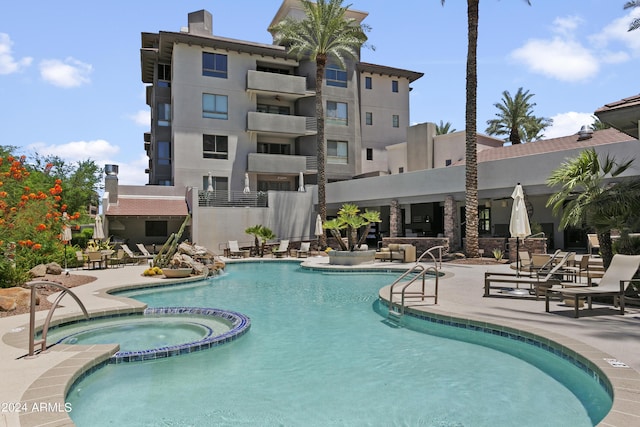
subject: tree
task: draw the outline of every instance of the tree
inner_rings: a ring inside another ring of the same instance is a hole
[[[637,187],[629,186],[633,183],[606,183],[605,179],[617,177],[628,169],[632,164],[633,160],[619,162],[614,158],[607,155],[602,161],[594,149],[590,148],[581,152],[578,156],[565,162],[551,174],[546,183],[551,187],[560,186],[559,190],[548,199],[546,206],[552,206],[554,214],[562,213],[559,228],[563,229],[569,226],[580,226],[584,224],[595,229],[597,234],[604,266],[608,267],[612,258],[611,228],[620,227],[638,206],[639,200]]]
[[[533,114],[533,108],[536,104],[529,101],[534,95],[520,87],[513,98],[508,90],[503,92],[501,102],[493,104],[498,110],[495,118],[487,121],[488,126],[486,132],[491,135],[509,135],[505,140],[510,142],[514,145],[539,139],[545,135],[540,134],[544,129],[552,124],[552,119],[537,117]]]
[[[372,211],[366,210],[362,214],[357,205],[346,203],[339,209],[337,217],[324,223],[323,227],[331,232],[343,251],[353,251],[361,245],[365,240],[370,230],[372,223],[377,223],[381,222],[379,211]],[[342,240],[341,231],[346,229],[347,243]]]
[[[624,6],[624,10],[631,8],[640,7],[640,0],[633,0],[631,1],[627,1]],[[632,31],[637,29],[640,28],[640,18],[636,18],[630,23],[628,31]]]
[[[477,114],[477,51],[479,8],[479,0],[467,0],[467,15],[468,41],[466,75],[465,138],[466,142],[465,155],[465,184],[466,224],[465,228],[466,240],[465,251],[469,257],[478,257],[478,224],[477,155],[477,132],[476,128]],[[441,4],[445,5],[445,0],[441,0]],[[531,1],[525,0],[529,5]]]
[[[318,210],[323,222],[326,221],[326,174],[325,170],[326,158],[325,123],[322,90],[325,79],[325,69],[328,62],[335,62],[346,70],[345,59],[350,58],[358,60],[360,48],[368,41],[366,34],[369,30],[368,26],[358,23],[355,19],[345,16],[349,6],[342,7],[343,0],[318,0],[314,3],[308,0],[301,0],[305,15],[304,19],[300,20],[288,17],[270,28],[274,38],[275,43],[287,46],[289,52],[297,57],[315,61],[316,69],[315,100],[315,107],[317,123],[317,160]],[[322,235],[319,239],[319,245],[324,248],[326,244],[326,236]]]
[[[590,125],[590,129],[593,131],[606,129],[610,128],[610,125],[601,121],[598,117],[594,117],[594,122]]]
[[[456,132],[456,131],[457,130],[452,128],[452,124],[449,122],[443,123],[442,119],[439,124],[436,124],[436,135],[442,135],[451,133]]]

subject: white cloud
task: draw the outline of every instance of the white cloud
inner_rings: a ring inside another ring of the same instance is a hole
[[[89,64],[84,63],[73,58],[69,57],[63,61],[55,59],[40,61],[40,73],[42,78],[55,86],[66,88],[77,87],[91,82],[90,77],[93,67]]]
[[[583,125],[590,126],[595,120],[593,113],[567,112],[558,114],[552,117],[553,121],[553,125],[544,131],[545,139],[567,136],[577,133]]]
[[[150,110],[140,110],[134,114],[129,115],[128,117],[136,124],[140,126],[145,126],[149,127],[151,122]]]
[[[119,166],[118,181],[120,185],[146,185],[148,182],[148,175],[144,172],[148,165],[149,158],[144,154],[142,154],[135,160],[125,163],[114,161],[108,162],[105,164],[118,164]]]
[[[95,140],[91,141],[73,141],[68,143],[56,145],[46,145],[42,143],[31,144],[27,148],[36,152],[42,155],[53,155],[72,162],[81,161],[88,159],[96,161],[113,156],[119,153],[120,147],[110,144],[107,140]],[[104,165],[98,163],[101,167]]]
[[[17,60],[13,57],[12,48],[13,43],[7,33],[0,33],[0,75],[5,75],[17,72],[24,68],[28,67],[32,62],[32,57],[27,57]]]
[[[635,55],[640,55],[640,37],[638,37],[638,30],[630,32],[628,30],[630,23],[635,19],[640,18],[640,8],[634,8],[626,15],[613,21],[602,29],[599,33],[592,35],[589,39],[595,46],[601,49],[605,49],[611,44],[620,43],[624,47],[633,51]]]
[[[588,80],[596,75],[599,70],[599,62],[590,51],[576,41],[563,39],[558,36],[550,40],[542,40],[538,39],[530,40],[523,46],[513,51],[511,57],[527,66],[534,72],[563,81],[571,82]]]

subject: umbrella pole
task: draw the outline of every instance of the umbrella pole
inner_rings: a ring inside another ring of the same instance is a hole
[[[519,238],[517,235],[516,240],[516,276],[519,277],[520,270],[519,257]]]
[[[65,275],[69,275],[69,272],[67,266],[67,251],[68,241],[65,241],[64,252],[65,273]]]

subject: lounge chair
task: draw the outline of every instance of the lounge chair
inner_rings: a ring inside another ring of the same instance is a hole
[[[279,258],[280,257],[286,256],[288,254],[288,250],[289,240],[282,240],[280,243],[279,247],[272,252],[274,256]]]
[[[570,275],[564,268],[567,261],[572,254],[571,252],[567,252],[550,270],[546,271],[541,270],[532,276],[526,277],[511,273],[485,272],[484,295],[486,297],[490,296],[490,289],[499,289],[503,292],[507,287],[503,284],[510,284],[515,285],[518,290],[520,285],[529,285],[530,289],[529,293],[533,290],[537,299],[549,289],[555,285],[562,285],[562,276]],[[500,284],[499,286],[491,286],[495,283]]]
[[[238,241],[229,241],[228,244],[228,254],[229,258],[241,258],[244,256],[244,252],[239,249]]]
[[[300,247],[300,248],[297,253],[297,257],[301,258],[303,257],[307,257],[309,256],[310,248],[310,242],[301,242]]]
[[[124,262],[128,262],[129,260],[133,263],[144,263],[149,257],[142,255],[134,254],[129,247],[125,244],[121,244],[121,249],[125,252],[126,256],[125,259],[127,260]]]
[[[147,249],[143,244],[139,243],[135,245],[137,246],[137,247],[141,253],[143,255],[150,259],[154,258],[154,255],[150,254]]]
[[[615,254],[610,265],[596,286],[583,288],[572,288],[559,290],[547,289],[545,292],[545,311],[549,313],[549,301],[551,296],[555,294],[560,294],[565,298],[573,298],[574,312],[574,318],[579,318],[579,298],[586,298],[589,310],[592,310],[592,297],[597,296],[612,296],[614,308],[619,304],[620,310],[620,314],[624,315],[624,311],[625,299],[624,294],[626,286],[631,282],[640,265],[640,255],[627,255]]]

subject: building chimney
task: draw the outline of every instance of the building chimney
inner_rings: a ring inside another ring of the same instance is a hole
[[[191,34],[211,36],[212,34],[212,17],[211,13],[205,10],[199,10],[201,11],[192,12],[188,14],[188,32]]]
[[[105,192],[107,192],[109,196],[108,200],[109,204],[117,204],[118,200],[118,173],[119,169],[118,165],[107,164],[104,169],[105,175]]]
[[[593,134],[593,130],[587,126],[583,125],[578,133],[578,141],[580,141],[592,138]]]

